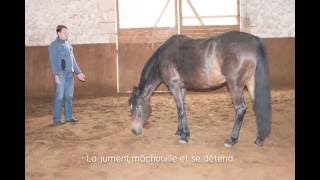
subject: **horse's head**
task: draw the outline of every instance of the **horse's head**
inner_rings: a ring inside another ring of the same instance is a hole
[[[146,100],[146,98],[140,96],[140,90],[136,87],[134,87],[131,95],[129,99],[129,103],[131,115],[132,123],[132,132],[136,135],[140,135],[142,134],[144,125],[146,124],[149,117],[151,113],[151,106],[149,100]]]

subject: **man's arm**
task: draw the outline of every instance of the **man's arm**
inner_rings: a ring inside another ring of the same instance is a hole
[[[77,76],[77,77],[79,80],[84,82],[85,80],[85,76],[81,71],[81,70],[77,64],[75,57],[74,58],[73,48],[71,48],[71,53],[70,51],[72,59],[74,66],[74,70]]]
[[[68,45],[70,45],[70,49],[69,49],[71,56],[73,65],[75,65],[73,67],[75,72],[77,75],[81,73],[81,70],[77,64],[73,51],[73,48],[71,44]]]
[[[77,75],[81,73],[81,70],[77,64],[76,60],[74,56],[73,52],[71,52],[72,54],[73,59],[72,57],[74,65],[74,70]]]
[[[55,44],[51,44],[48,49],[49,51],[49,57],[51,65],[52,73],[55,75],[59,74],[58,73],[58,69],[57,62],[58,62],[57,57],[57,51],[56,46],[53,45]]]

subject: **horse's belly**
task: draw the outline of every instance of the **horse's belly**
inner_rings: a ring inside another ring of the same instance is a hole
[[[208,85],[211,86],[216,86],[221,84],[227,81],[226,80],[226,79],[224,75],[221,75],[223,74],[219,71],[215,71],[213,72],[207,76],[208,80]]]
[[[213,64],[215,65],[210,67],[212,68],[203,68],[200,70],[196,71],[193,73],[193,77],[187,80],[186,79],[186,84],[185,84],[187,88],[200,89],[206,89],[218,86],[226,82],[226,78],[225,77],[221,72],[220,67],[219,68],[218,64]]]

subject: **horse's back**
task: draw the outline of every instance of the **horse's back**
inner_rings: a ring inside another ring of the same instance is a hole
[[[218,63],[213,55],[214,49],[214,44],[210,40],[210,38],[197,39],[193,39],[183,35],[175,35],[168,39],[166,43],[167,44],[167,48],[166,52],[162,54],[162,61],[160,64],[160,68],[162,71],[162,76],[166,82],[172,77],[180,77],[176,79],[178,79],[183,86],[189,89],[206,89],[215,86],[219,85],[225,81],[223,77],[219,73],[219,67]]]
[[[160,66],[163,70],[163,77],[169,79],[169,76],[179,77],[181,84],[187,88],[192,89],[205,89],[214,87],[225,83],[228,75],[236,72],[244,61],[251,63],[252,68],[255,64],[256,48],[257,37],[247,33],[235,31],[229,32],[214,37],[199,39],[192,39],[183,35],[174,35],[166,41],[167,51],[162,55],[163,61]]]
[[[225,43],[230,42],[232,42],[247,43],[251,41],[255,41],[260,38],[256,36],[255,35],[244,32],[236,31],[231,31],[222,34],[218,36],[217,35],[217,39],[221,40]]]

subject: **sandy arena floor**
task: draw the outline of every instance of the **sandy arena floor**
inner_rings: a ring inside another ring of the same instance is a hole
[[[52,127],[51,100],[26,101],[25,141],[26,179],[31,180],[103,180],[110,179],[129,180],[133,179],[180,180],[210,179],[219,180],[294,180],[295,164],[295,99],[294,90],[272,91],[273,121],[271,134],[262,147],[257,147],[254,143],[256,132],[255,117],[247,91],[245,95],[248,108],[241,131],[238,144],[231,148],[225,148],[223,142],[230,135],[233,124],[234,112],[228,92],[212,92],[192,93],[188,92],[186,98],[187,116],[191,133],[191,138],[189,144],[178,144],[178,137],[174,136],[177,126],[177,114],[173,97],[169,94],[155,94],[151,100],[153,112],[150,118],[150,122],[145,129],[143,137],[134,137],[130,128],[130,119],[128,109],[128,96],[79,99],[74,99],[74,115],[81,120],[75,124],[65,124],[59,127]]]

